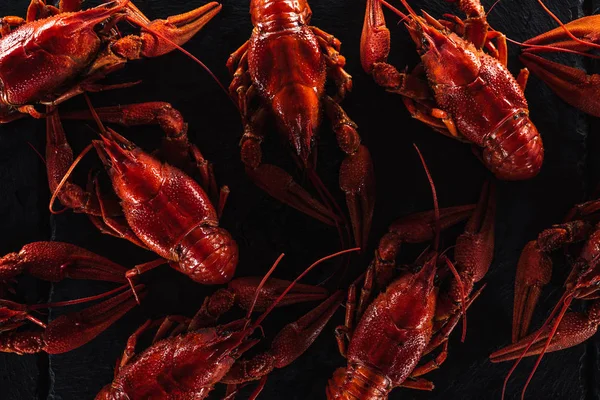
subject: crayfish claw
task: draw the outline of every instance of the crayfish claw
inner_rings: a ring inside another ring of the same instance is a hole
[[[596,302],[592,306],[587,313],[574,312],[566,313],[560,322],[545,352],[552,352],[572,347],[584,342],[596,333],[600,319],[600,303]],[[490,355],[490,360],[495,363],[516,359],[522,356],[526,357],[539,354],[544,350],[549,337],[554,327],[554,322],[544,325],[541,329],[534,333],[523,338],[519,341],[502,349],[497,351]],[[522,353],[528,348],[525,354]]]
[[[258,277],[236,278],[228,284],[228,291],[234,294],[237,305],[245,310],[249,310],[256,296],[256,290],[262,279]],[[277,307],[311,301],[324,299],[327,295],[327,290],[321,287],[303,284],[295,284],[282,300],[277,303]],[[270,278],[263,286],[258,295],[256,303],[254,306],[254,311],[264,311],[290,286],[291,282],[284,280],[274,278]]]
[[[369,150],[364,146],[361,145],[355,154],[350,154],[343,162],[340,169],[340,187],[344,191],[351,221],[356,245],[362,249],[366,249],[374,211],[375,197],[375,178],[372,160]]]
[[[600,74],[586,74],[584,70],[552,62],[526,51],[520,57],[521,61],[535,74],[547,84],[561,99],[584,112],[600,118]]]
[[[147,25],[149,29],[141,34],[142,42],[142,55],[146,57],[157,57],[168,53],[176,49],[173,44],[166,41],[161,37],[152,32],[156,32],[178,45],[183,45],[188,41],[197,33],[216,15],[221,11],[222,5],[216,2],[211,2],[189,12],[174,16],[170,16],[165,20],[161,20],[149,21],[131,2],[128,6],[131,10],[132,17],[143,25]]]
[[[274,366],[277,368],[282,368],[290,364],[310,347],[341,304],[345,296],[344,291],[338,291],[331,296],[325,301],[295,322],[286,325],[280,332],[273,341],[270,352],[274,358]]]
[[[540,296],[542,288],[550,281],[552,270],[552,263],[548,255],[540,249],[537,241],[531,241],[525,247],[522,252],[518,263],[515,282],[515,288],[513,318],[512,341],[515,342],[527,334],[534,310]]]
[[[583,52],[590,50],[592,46],[588,46],[580,41],[586,41],[595,44],[600,44],[600,34],[597,28],[600,23],[600,15],[594,15],[577,19],[566,24],[562,27],[558,27],[552,30],[525,41],[524,44],[529,45],[535,45],[535,47],[530,47],[526,48],[525,52],[536,53],[549,52],[554,51],[559,48]],[[579,41],[573,40],[571,36],[567,35],[565,28],[575,37],[581,40]]]

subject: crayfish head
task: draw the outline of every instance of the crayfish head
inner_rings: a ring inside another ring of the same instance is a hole
[[[527,110],[517,110],[500,124],[497,129],[487,136],[484,142],[483,159],[485,165],[494,173],[497,178],[504,180],[525,180],[535,177],[540,171],[544,157],[544,151],[541,138],[537,129],[530,119]]]
[[[115,192],[120,199],[129,203],[140,203],[154,197],[159,191],[164,180],[163,173],[163,163],[146,153],[131,142],[110,129],[110,136],[102,136],[102,140],[98,140],[93,143],[111,179]]]

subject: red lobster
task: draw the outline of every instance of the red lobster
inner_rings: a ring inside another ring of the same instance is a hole
[[[566,66],[547,60],[535,54],[552,51],[573,52],[579,54],[600,48],[600,15],[588,16],[573,21],[568,24],[564,24],[539,0],[544,9],[562,26],[528,40],[524,43],[525,47],[524,52],[520,57],[521,61],[535,74],[539,77],[560,97],[566,102],[582,111],[600,118],[600,74],[588,74],[580,69]]]
[[[168,53],[191,38],[211,19],[221,10],[219,3],[213,2],[187,13],[162,20],[150,21],[128,0],[116,0],[88,10],[80,10],[82,0],[61,0],[58,8],[46,5],[45,0],[32,0],[25,19],[13,16],[3,17],[0,22],[0,123],[13,121],[28,114],[39,119],[44,116],[35,109],[35,105],[55,106],[81,93],[99,91],[132,85],[130,84],[107,86],[96,83],[101,79],[124,66],[128,61],[148,57],[156,57]],[[115,25],[125,20],[141,27],[145,31],[140,35],[120,36]]]
[[[523,390],[523,396],[544,354],[575,346],[585,341],[595,334],[600,324],[600,304],[598,300],[598,287],[600,283],[600,228],[599,219],[600,201],[595,200],[575,206],[567,216],[564,223],[552,227],[540,233],[537,239],[527,244],[520,257],[515,284],[515,300],[513,322],[513,344],[495,352],[490,356],[491,362],[497,362],[518,359],[505,380],[505,388],[511,374],[523,357],[539,355],[536,363]],[[571,271],[565,283],[565,292],[556,306],[542,327],[534,333],[526,336],[534,309],[540,296],[543,286],[550,281],[552,270],[552,263],[548,253],[566,246],[585,241],[578,256],[573,263]],[[567,312],[574,299],[593,301],[586,312]]]
[[[489,28],[483,7],[478,0],[456,0],[468,18],[464,21],[453,15],[450,20],[437,20],[425,12],[420,18],[405,0],[400,0],[410,15],[405,15],[382,0],[368,0],[361,40],[361,59],[364,70],[373,76],[376,82],[388,91],[400,94],[407,108],[413,117],[425,123],[444,135],[473,144],[475,152],[491,172],[501,179],[510,180],[520,180],[532,178],[540,172],[544,153],[541,137],[529,117],[528,105],[523,92],[528,78],[528,70],[522,70],[516,81],[507,68],[506,36]],[[387,62],[390,46],[390,32],[386,26],[381,3],[394,10],[402,18],[416,46],[422,62],[410,73],[402,73]],[[497,38],[497,46],[492,43]]]
[[[101,140],[96,140],[92,143],[105,166],[112,183],[114,194],[102,194],[98,180],[90,181],[87,191],[68,180],[72,169],[73,154],[67,141],[58,115],[55,111],[48,118],[48,141],[47,164],[50,187],[63,204],[77,212],[88,214],[97,227],[105,233],[124,238],[139,246],[155,252],[163,259],[137,267],[128,273],[128,278],[158,266],[168,260],[173,268],[185,274],[195,281],[204,284],[222,284],[232,280],[238,260],[238,246],[229,233],[219,226],[218,219],[228,193],[227,187],[218,192],[212,168],[195,146],[188,143],[187,138],[180,142],[176,142],[182,151],[191,155],[192,163],[204,182],[204,188],[184,172],[148,154],[111,129],[104,128],[98,115],[89,103],[92,114],[101,128]],[[107,120],[126,124],[125,120],[144,120],[138,116],[153,116],[143,105],[137,105],[138,112],[131,115],[116,107],[101,110],[101,117]],[[166,121],[179,127],[185,126],[180,114],[168,106],[173,118]],[[219,203],[217,210],[212,202]]]
[[[317,337],[342,302],[343,293],[339,290],[313,310],[295,322],[286,326],[273,341],[271,349],[248,360],[239,359],[243,354],[260,341],[250,337],[274,307],[283,302],[293,303],[326,297],[326,292],[319,288],[304,285],[296,288],[290,300],[287,296],[299,280],[320,261],[310,267],[292,283],[281,281],[264,283],[277,264],[257,287],[256,281],[243,283],[245,293],[240,296],[242,307],[249,305],[247,317],[227,324],[214,327],[210,322],[229,309],[232,302],[209,298],[198,313],[191,321],[187,320],[167,338],[163,336],[171,324],[170,319],[164,321],[153,343],[148,349],[134,357],[135,346],[139,336],[153,324],[149,321],[129,338],[122,360],[117,365],[114,381],[102,390],[95,399],[111,399],[186,398],[205,399],[216,384],[223,383],[228,385],[227,399],[233,399],[239,385],[256,380],[261,381],[250,398],[255,399],[265,385],[267,376],[274,368],[284,368],[307,350]],[[253,323],[249,318],[252,310],[266,308],[265,312]],[[210,304],[214,304],[212,313],[205,312]]]
[[[340,219],[333,210],[337,207],[315,173],[317,133],[323,110],[331,121],[340,148],[346,155],[340,170],[340,187],[345,193],[357,246],[365,247],[370,229],[374,206],[375,186],[372,162],[368,149],[362,145],[356,124],[350,120],[339,104],[352,86],[351,76],[344,71],[345,59],[339,52],[341,44],[338,39],[316,27],[309,25],[312,13],[307,0],[251,0],[250,11],[254,27],[251,38],[232,54],[227,65],[234,77],[230,87],[230,93],[240,108],[244,125],[244,134],[241,140],[241,157],[248,175],[258,186],[277,199],[320,221],[332,225],[339,225]],[[264,126],[269,115],[273,116],[281,134],[286,137],[293,149],[297,163],[301,169],[307,170],[309,176],[324,202],[319,202],[293,180],[289,174],[279,167],[263,163],[261,145],[267,136]],[[328,77],[333,78],[338,89],[337,95],[332,98],[325,93],[325,84]]]
[[[85,299],[43,305],[25,306],[9,301],[0,299],[0,351],[21,354],[37,353],[42,351],[52,354],[68,352],[89,342],[137,305],[130,290],[81,311],[67,314],[59,317],[47,324],[41,321],[31,313],[44,308],[64,306],[101,299],[121,291],[122,287],[104,294]],[[58,282],[66,278],[98,280],[119,283],[126,283],[125,268],[105,258],[74,245],[57,242],[36,242],[24,246],[20,252],[8,254],[0,259],[0,281],[9,281],[21,274],[27,274],[37,278],[52,282]],[[17,330],[28,322],[38,325],[38,329]],[[143,295],[144,287],[140,285],[135,287],[136,292]]]
[[[396,386],[422,390],[432,390],[434,385],[420,376],[439,367],[446,359],[448,347],[447,340],[455,326],[482,289],[471,295],[474,285],[487,273],[493,257],[495,204],[492,188],[485,188],[474,212],[472,206],[456,207],[439,210],[432,212],[420,213],[397,221],[380,241],[375,257],[366,273],[362,290],[358,299],[356,283],[351,286],[348,293],[345,325],[335,329],[341,354],[347,359],[347,367],[336,370],[327,387],[327,398],[331,400],[384,400]],[[402,243],[419,243],[433,240],[435,235],[436,239],[433,251],[425,253],[416,263],[422,267],[417,272],[407,271],[393,280],[395,260]],[[463,220],[471,215],[466,230],[458,239],[455,251],[456,268],[445,255],[437,252],[438,232]],[[422,357],[442,345],[442,351],[433,360],[417,366]],[[438,285],[438,281],[443,282],[451,270],[455,279]],[[375,290],[383,290],[373,301],[369,299]]]

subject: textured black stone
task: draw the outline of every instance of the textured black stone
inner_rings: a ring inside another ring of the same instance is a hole
[[[487,359],[490,353],[509,343],[515,267],[522,247],[542,229],[561,220],[569,207],[590,197],[600,178],[600,158],[594,156],[600,145],[598,120],[585,116],[560,100],[538,79],[532,75],[526,92],[532,117],[543,137],[547,158],[540,176],[528,182],[499,182],[495,261],[485,280],[489,285],[469,312],[469,330],[465,344],[455,337],[450,340],[450,354],[443,367],[427,376],[437,385],[432,393],[420,393],[406,389],[395,389],[390,399],[464,399],[499,398],[503,380],[511,364],[492,364]],[[208,159],[214,161],[219,182],[230,186],[232,192],[222,223],[237,239],[242,254],[237,276],[262,275],[281,252],[288,254],[275,275],[291,279],[315,259],[338,249],[336,232],[273,200],[254,186],[245,176],[237,148],[242,128],[234,107],[207,74],[182,54],[174,53],[166,57],[135,62],[110,78],[111,83],[142,79],[143,83],[135,88],[91,96],[97,106],[146,101],[169,101],[182,111],[190,125],[190,135]],[[359,44],[365,0],[313,0],[313,23],[340,38],[355,88],[342,105],[357,123],[365,143],[373,154],[377,177],[377,205],[368,255],[389,224],[399,216],[432,208],[430,190],[411,144],[418,143],[435,178],[442,207],[474,202],[488,173],[472,155],[470,147],[437,134],[408,115],[399,96],[383,92],[359,66]],[[190,280],[165,267],[144,276],[151,293],[145,303],[86,346],[64,355],[22,357],[0,354],[0,399],[90,399],[112,378],[113,367],[129,335],[143,320],[169,314],[192,315],[212,289],[193,284]],[[99,234],[84,216],[67,213],[50,217],[46,207],[49,196],[43,164],[27,144],[43,150],[45,123],[28,119],[0,127],[0,252],[4,254],[34,240],[61,240],[80,245],[128,266],[151,260],[153,256],[125,242]],[[600,343],[596,337],[587,344],[546,356],[530,386],[528,399],[598,399]],[[341,311],[311,349],[291,366],[272,373],[260,399],[323,399],[326,382],[345,361],[338,353],[332,330],[344,319]],[[185,47],[206,62],[224,83],[230,79],[224,66],[228,56],[249,37],[251,29],[247,0],[232,0],[225,2],[221,14]],[[556,26],[535,0],[512,1],[502,0],[489,15],[491,25],[519,42]],[[102,283],[68,282],[50,286],[25,279],[19,286],[19,301],[58,301],[97,294],[114,286]],[[319,174],[342,203],[343,199],[336,187],[341,155],[326,121],[321,129]],[[390,61],[400,68],[417,63],[414,47],[404,27],[389,15],[393,46]],[[189,1],[142,0],[135,2],[151,19],[176,14],[205,3],[199,0]],[[600,11],[599,1],[555,0],[545,2],[564,21]],[[534,326],[540,325],[561,293],[566,264],[557,262],[554,276],[534,317]],[[275,312],[265,324],[267,342],[285,324],[308,309],[300,306]],[[149,150],[159,145],[159,128],[117,129]],[[71,143],[79,152],[96,134],[84,123],[64,123]],[[273,134],[264,146],[267,161],[292,168],[287,150]],[[456,9],[442,0],[413,0],[410,4],[437,17]],[[507,391],[509,399],[517,398],[533,363],[528,359],[516,371]],[[24,15],[28,0],[1,2],[0,15]],[[552,56],[557,60],[599,72],[598,64],[574,57]],[[87,157],[75,179],[83,183],[88,169],[98,165],[93,156]],[[334,266],[324,266],[306,280],[315,284],[330,274]],[[517,46],[510,45],[510,70],[517,74],[520,68]],[[403,256],[407,262],[423,248],[406,246]],[[351,267],[352,276],[366,268],[368,256]],[[86,108],[81,98],[64,105],[66,109]],[[460,228],[445,236],[444,244],[451,245]],[[70,310],[52,310],[51,318]]]

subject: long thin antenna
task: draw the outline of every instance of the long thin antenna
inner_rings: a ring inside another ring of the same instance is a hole
[[[276,260],[273,265],[265,275],[259,284],[255,291],[255,295],[251,306],[248,310],[246,318],[248,322],[246,324],[246,328],[250,320],[251,315],[254,309],[258,299],[261,290],[266,282],[270,277],[277,267],[285,255],[283,252]]]
[[[86,147],[69,168],[67,172],[63,177],[61,181],[54,191],[49,205],[49,210],[51,214],[56,215],[63,213],[66,209],[65,210],[57,211],[54,210],[53,207],[58,195],[70,177],[76,167],[87,153],[93,148],[93,144],[91,144]]]
[[[435,227],[435,231],[434,250],[437,252],[439,248],[440,234],[441,229],[439,205],[438,201],[436,188],[432,178],[431,174],[423,156],[419,149],[417,145],[413,143],[413,145],[417,152],[423,166],[429,182],[431,188],[433,199],[434,205]]]
[[[570,38],[579,43],[598,49],[600,49],[600,45],[592,42],[583,40],[578,38],[569,31],[569,30],[561,20],[544,4],[542,0],[537,0],[538,2],[543,8],[560,26]]]
[[[310,266],[291,283],[284,291],[267,309],[254,323],[251,328],[252,331],[257,328],[268,315],[277,305],[280,301],[284,299],[291,289],[305,276],[312,270],[316,267],[323,262],[341,255],[352,252],[360,251],[360,248],[354,248],[341,251],[319,259]]]

